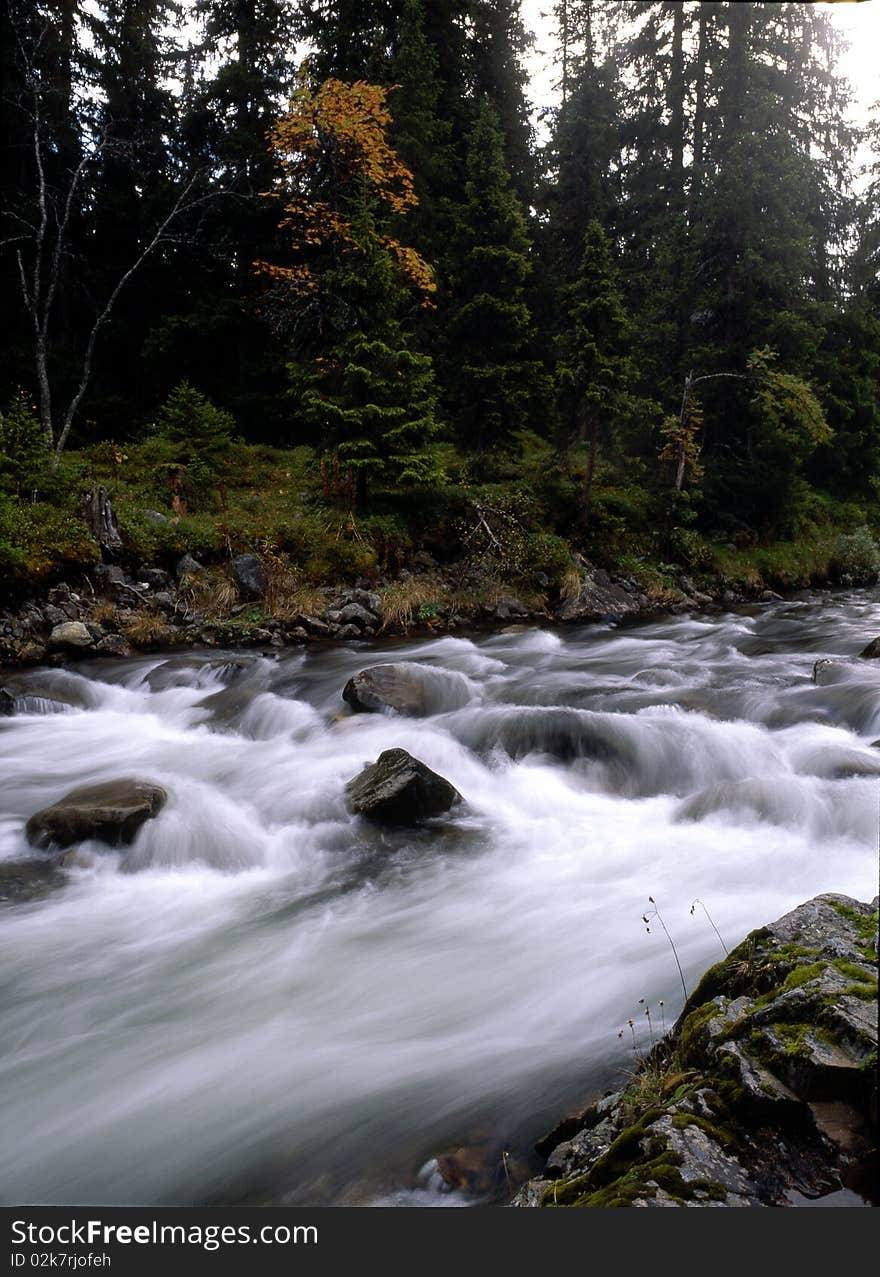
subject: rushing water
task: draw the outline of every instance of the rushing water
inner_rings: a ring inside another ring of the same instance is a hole
[[[486,1137],[524,1147],[569,1105],[607,1084],[633,1059],[627,1019],[646,1037],[642,997],[668,1026],[682,1005],[682,986],[663,930],[640,921],[652,895],[676,944],[688,985],[722,952],[698,897],[727,943],[826,889],[870,900],[877,890],[880,661],[828,665],[812,683],[817,657],[851,658],[880,631],[880,592],[816,596],[723,616],[689,615],[637,627],[542,630],[272,656],[203,652],[19,674],[11,683],[23,712],[0,722],[0,859],[25,858],[24,820],[75,786],[126,775],[163,784],[169,803],[123,855],[86,843],[59,888],[38,899],[0,907],[0,1201],[175,1203],[233,1201],[451,1203],[418,1168],[451,1143]],[[452,781],[467,801],[449,822],[416,832],[383,832],[347,815],[343,784],[384,749],[401,745]],[[348,714],[339,692],[355,670],[385,659],[414,661],[454,673],[447,709],[427,719]]]

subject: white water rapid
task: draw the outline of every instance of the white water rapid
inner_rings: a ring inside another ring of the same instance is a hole
[[[298,1204],[453,1201],[418,1169],[449,1144],[488,1136],[522,1148],[633,1060],[627,1018],[647,1035],[641,997],[669,1027],[684,1000],[673,954],[661,927],[640,921],[652,895],[679,953],[688,987],[722,952],[698,897],[728,945],[820,891],[837,891],[869,901],[876,893],[880,783],[880,663],[852,659],[880,630],[880,591],[814,595],[721,616],[688,615],[620,630],[606,626],[283,653],[278,658],[210,651],[19,673],[6,681],[20,712],[0,721],[0,865],[35,857],[23,836],[26,818],[77,786],[126,775],[165,786],[169,802],[125,853],[86,843],[51,891],[0,906],[0,1202],[289,1202]],[[415,832],[378,830],[346,813],[343,784],[384,749],[400,745],[451,781],[467,801],[448,821]],[[452,708],[425,719],[349,713],[339,694],[354,671],[385,660],[411,660],[456,673]],[[813,684],[813,662],[842,657]]]

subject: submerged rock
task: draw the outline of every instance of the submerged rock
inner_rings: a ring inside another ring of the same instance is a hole
[[[877,637],[868,644],[859,654],[861,658],[868,659],[876,659],[880,658],[880,637]]]
[[[381,712],[390,710],[413,717],[420,717],[461,708],[471,700],[472,692],[468,680],[459,673],[441,670],[411,662],[402,662],[377,665],[361,671],[348,681],[342,693],[343,699],[357,712]]]
[[[97,839],[112,846],[129,845],[143,823],[156,815],[166,802],[167,792],[159,786],[125,778],[82,787],[70,792],[53,805],[34,814],[27,822],[26,831],[28,840],[32,845],[43,848],[54,846],[62,849],[87,839]]]
[[[689,999],[671,1035],[654,1047],[623,1089],[607,1097],[536,1147],[547,1158],[543,1175],[524,1186],[512,1201],[514,1206],[791,1206],[794,1194],[815,1199],[848,1187],[867,1193],[874,1169],[877,1104],[877,901],[870,905],[829,893],[807,902],[769,926],[752,932],[725,960],[709,970]]]
[[[63,884],[65,878],[53,858],[33,858],[25,860],[8,860],[0,861],[0,904],[15,903],[40,898],[53,889]]]
[[[375,763],[371,764],[346,785],[346,799],[351,811],[378,823],[396,825],[409,825],[442,814],[461,801],[461,796],[451,784],[403,749],[391,749],[383,752]]]

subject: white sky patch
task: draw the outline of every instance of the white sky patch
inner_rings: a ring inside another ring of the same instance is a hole
[[[871,118],[873,105],[880,99],[880,0],[870,0],[866,3],[839,3],[822,5],[831,11],[832,20],[839,31],[849,43],[839,61],[839,70],[850,80],[853,90],[852,116],[855,121],[863,125]],[[542,111],[556,104],[557,96],[554,86],[559,77],[559,68],[553,65],[553,55],[556,42],[552,0],[523,0],[522,13],[525,27],[535,35],[534,49],[526,61],[530,81],[529,92],[540,137],[544,137],[546,129],[541,126],[540,116]]]

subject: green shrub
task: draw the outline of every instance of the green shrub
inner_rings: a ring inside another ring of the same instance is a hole
[[[22,583],[37,584],[59,575],[70,569],[91,566],[100,560],[100,550],[74,506],[44,502],[25,503],[2,495],[0,499],[0,568],[4,577],[13,585]]]
[[[218,408],[203,394],[184,380],[173,389],[160,411],[153,432],[160,438],[173,444],[180,460],[187,463],[197,458],[208,464],[218,459],[230,449],[235,422],[230,413]]]
[[[530,534],[526,539],[526,558],[529,574],[543,572],[550,579],[550,588],[559,589],[572,569],[572,559],[569,545],[564,539],[552,533],[539,532]]]
[[[42,480],[49,470],[50,454],[42,428],[23,391],[18,391],[5,412],[0,414],[0,488],[21,497],[28,497],[42,486]]]
[[[852,533],[839,535],[832,551],[831,569],[834,579],[844,585],[874,585],[880,577],[880,549],[866,526],[862,526]]]

